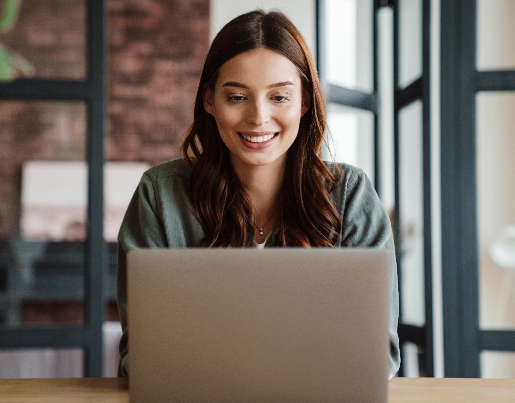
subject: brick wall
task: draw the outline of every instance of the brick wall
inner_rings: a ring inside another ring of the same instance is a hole
[[[194,98],[209,40],[209,0],[106,0],[108,51],[108,95],[106,156],[109,160],[124,161],[144,161],[154,164],[179,156],[179,145],[185,131],[191,122]],[[83,103],[26,102],[0,100],[0,209],[0,241],[19,233],[21,166],[29,160],[83,160],[86,154],[85,143],[85,109]],[[23,0],[19,20],[11,32],[0,35],[0,43],[10,50],[22,55],[34,65],[36,78],[82,79],[85,74],[85,0]]]
[[[124,161],[128,160],[147,161],[153,164],[179,156],[179,145],[185,131],[192,122],[194,99],[209,41],[209,0],[108,0],[109,20],[109,112],[107,145],[107,154],[110,159]]]

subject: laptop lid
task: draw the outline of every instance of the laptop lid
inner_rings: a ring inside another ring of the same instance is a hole
[[[161,249],[133,250],[128,257],[129,393],[133,402],[362,402],[386,402],[388,372],[389,252],[379,249],[276,249],[267,250],[241,249]]]

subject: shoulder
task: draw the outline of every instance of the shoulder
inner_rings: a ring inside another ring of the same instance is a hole
[[[143,176],[151,180],[152,182],[173,177],[184,180],[188,180],[191,174],[191,168],[184,159],[180,158],[172,160],[156,165],[145,172]]]
[[[190,181],[192,169],[190,165],[183,159],[175,159],[157,165],[151,168],[144,173],[140,182],[139,189],[148,195],[148,199],[154,199],[157,204],[161,205],[163,211],[173,208],[182,208],[190,203]]]
[[[164,210],[172,207],[176,204],[183,204],[189,200],[189,185],[191,174],[191,167],[182,159],[176,159],[156,165],[144,172],[141,178],[136,192],[139,198],[146,200],[156,209]]]
[[[390,219],[371,181],[363,170],[352,165],[337,163],[332,165],[331,171],[341,171],[333,196],[333,199],[342,219],[342,227],[341,242],[342,246],[384,246],[386,241],[391,238]]]
[[[324,161],[324,163],[330,171],[336,180],[336,188],[348,191],[350,187],[352,187],[364,182],[371,182],[366,174],[362,169],[352,165],[346,163],[342,163],[330,162]]]
[[[381,202],[372,183],[364,171],[357,167],[344,163],[326,163],[336,180],[336,185],[332,193],[332,198],[334,205],[339,212],[342,218],[347,217],[352,212],[365,212],[371,210],[383,211],[383,207]]]

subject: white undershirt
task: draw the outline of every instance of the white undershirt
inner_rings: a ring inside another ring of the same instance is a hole
[[[262,243],[257,243],[254,238],[253,243],[253,247],[257,249],[264,249],[265,247],[266,242],[270,234],[270,232]]]

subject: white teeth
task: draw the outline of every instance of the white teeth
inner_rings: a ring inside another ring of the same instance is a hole
[[[252,137],[244,135],[241,136],[246,140],[250,142],[257,143],[264,142],[268,141],[274,137],[274,134],[273,134],[268,135],[255,137]]]

